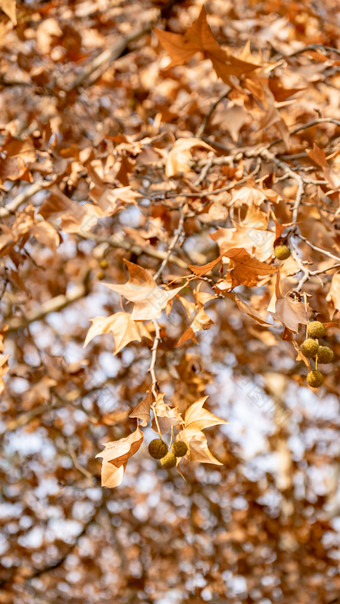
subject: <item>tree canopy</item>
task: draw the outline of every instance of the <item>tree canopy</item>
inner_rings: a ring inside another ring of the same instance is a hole
[[[118,0],[30,1],[0,0],[1,59],[0,70],[0,313],[1,474],[0,603],[108,602],[169,604],[173,602],[329,604],[340,602],[339,394],[340,372],[340,205],[340,61],[338,3],[334,0],[262,0],[152,1]]]

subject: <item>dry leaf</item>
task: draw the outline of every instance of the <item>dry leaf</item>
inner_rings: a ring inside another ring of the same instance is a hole
[[[112,332],[114,338],[115,346],[114,354],[116,354],[132,341],[141,341],[143,337],[150,338],[150,334],[146,326],[140,322],[136,323],[131,317],[131,313],[120,312],[108,317],[102,317],[102,316],[91,319],[92,324],[87,334],[84,346],[85,347],[95,336]]]
[[[144,435],[138,426],[136,431],[131,434],[127,437],[113,442],[106,443],[104,450],[96,455],[96,459],[99,457],[103,459],[102,466],[102,486],[113,488],[120,485],[123,479],[126,465],[130,457],[136,453],[142,444]]]
[[[10,19],[15,26],[17,24],[16,13],[16,4],[15,0],[0,0],[0,8]]]
[[[6,374],[8,370],[8,364],[7,362],[10,355],[5,355],[1,354],[0,357],[0,394],[2,393],[5,387],[4,380],[3,382],[2,376]]]
[[[144,427],[149,423],[150,419],[150,411],[153,401],[153,396],[150,390],[144,398],[133,410],[129,415],[130,418],[136,418],[141,420],[141,425]]]
[[[196,147],[204,148],[213,151],[213,149],[206,143],[197,138],[181,138],[176,141],[168,156],[166,164],[166,176],[170,178],[179,174],[187,172],[190,170],[191,150]]]
[[[210,463],[216,465],[224,465],[216,459],[210,451],[208,447],[207,440],[205,434],[201,431],[195,428],[186,428],[180,432],[178,436],[178,440],[183,440],[187,445],[189,450],[187,455],[187,459],[198,462],[203,463]]]
[[[222,424],[226,424],[227,422],[219,418],[207,410],[202,408],[209,396],[205,396],[200,399],[196,402],[191,405],[187,410],[185,414],[185,428],[193,430],[202,430],[209,427],[216,425]]]
[[[121,285],[104,284],[109,288],[123,296],[128,300],[134,303],[134,308],[131,317],[134,320],[138,321],[158,319],[170,300],[184,287],[184,285],[172,290],[165,290],[158,287],[151,273],[147,270],[135,264],[125,260],[127,266],[129,271],[129,281]]]
[[[332,302],[333,305],[336,310],[340,311],[340,273],[337,273],[333,275],[330,289],[327,296],[326,300]]]

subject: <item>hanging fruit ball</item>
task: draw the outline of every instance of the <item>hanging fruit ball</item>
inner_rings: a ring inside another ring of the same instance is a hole
[[[324,380],[323,374],[320,371],[316,370],[312,370],[314,371],[310,371],[307,375],[307,382],[309,386],[313,388],[317,388],[321,386],[323,384]]]
[[[289,248],[285,245],[276,245],[274,249],[274,254],[276,258],[280,260],[284,260],[288,258],[289,257],[291,253]]]
[[[319,348],[319,344],[318,343],[315,339],[309,338],[302,343],[301,348],[302,353],[307,357],[311,357],[311,358],[315,357],[318,352]]]
[[[102,269],[106,269],[108,266],[108,261],[105,259],[101,259],[103,260],[100,260],[99,264]]]
[[[307,331],[307,333],[310,338],[321,338],[325,335],[326,331],[325,326],[319,321],[313,321],[308,324]]]
[[[165,456],[161,458],[160,462],[163,467],[168,469],[172,468],[176,466],[176,457],[173,452],[168,452]]]
[[[188,450],[188,448],[185,442],[181,441],[175,441],[172,446],[172,450],[173,454],[177,457],[181,457],[185,456]]]
[[[334,353],[332,349],[326,346],[319,346],[317,354],[317,361],[322,364],[326,364],[332,362],[334,358]]]
[[[149,455],[155,459],[160,459],[164,457],[167,453],[168,451],[168,447],[166,443],[162,440],[160,438],[156,438],[149,443],[148,447]]]

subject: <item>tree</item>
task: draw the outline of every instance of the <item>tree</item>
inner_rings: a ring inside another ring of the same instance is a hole
[[[1,602],[226,602],[337,603],[340,586],[339,563],[339,355],[340,267],[338,226],[340,177],[339,156],[338,27],[335,4],[328,0],[318,7],[308,0],[225,3],[122,1],[106,5],[82,2],[21,4],[2,2],[1,127],[0,182],[1,321],[0,364],[3,456],[1,462],[2,481]]]

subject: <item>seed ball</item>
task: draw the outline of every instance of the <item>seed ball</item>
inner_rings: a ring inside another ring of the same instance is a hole
[[[177,457],[181,457],[185,456],[188,450],[188,448],[185,442],[181,441],[175,441],[172,446],[172,450],[173,454]]]
[[[322,364],[326,364],[332,362],[334,358],[334,353],[332,349],[326,346],[320,346],[317,353],[317,358],[318,362]]]
[[[302,353],[307,357],[315,357],[318,352],[319,348],[319,345],[317,341],[311,338],[308,338],[302,343],[301,348]]]
[[[307,331],[308,336],[311,338],[321,338],[325,335],[326,331],[325,326],[319,321],[312,321],[312,322],[308,324]]]
[[[324,379],[323,375],[320,371],[316,370],[312,370],[314,371],[310,371],[307,375],[307,382],[309,386],[313,388],[317,388],[323,384]]]
[[[161,458],[160,462],[163,467],[168,469],[172,468],[176,466],[176,457],[173,452],[168,452],[165,456]]]
[[[155,459],[160,459],[164,457],[167,453],[168,451],[168,447],[166,443],[162,440],[158,438],[151,441],[148,446],[148,450],[151,457]]]
[[[99,271],[97,274],[97,278],[98,280],[102,280],[105,279],[105,273],[103,271]]]
[[[285,245],[276,245],[274,249],[274,254],[276,258],[280,260],[284,260],[288,258],[289,257],[291,253],[289,248]]]
[[[99,263],[99,264],[102,269],[106,269],[108,266],[108,261],[106,259],[102,259]]]

